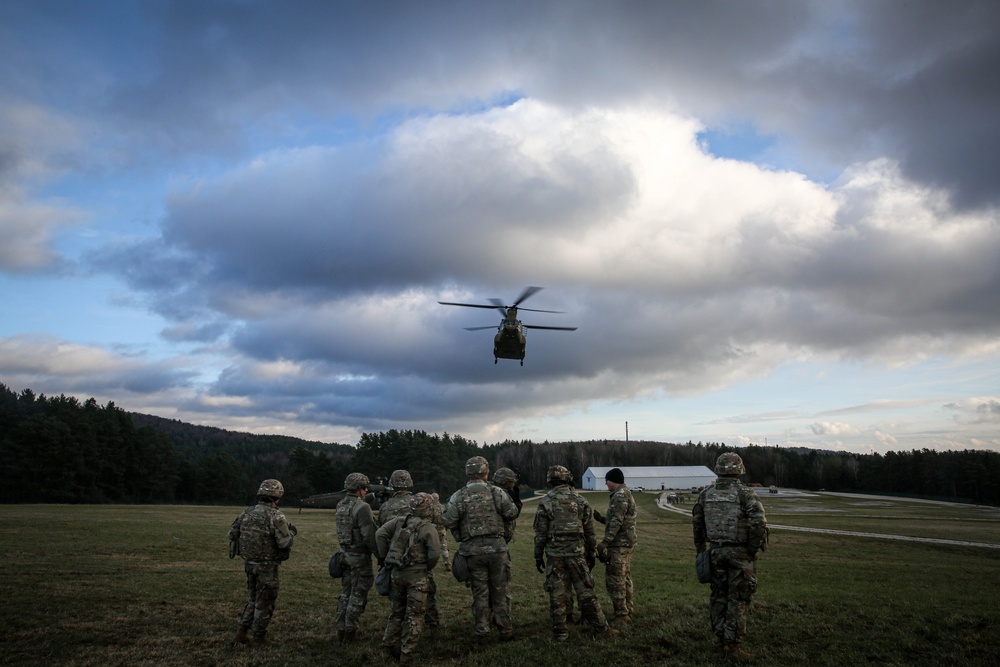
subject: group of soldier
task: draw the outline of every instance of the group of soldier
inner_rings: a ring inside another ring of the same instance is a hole
[[[515,473],[507,467],[497,470],[491,482],[487,459],[476,455],[465,463],[467,482],[442,505],[436,494],[412,493],[413,482],[407,470],[396,470],[389,480],[395,494],[380,505],[378,518],[365,500],[370,480],[363,473],[350,473],[345,480],[346,496],[336,507],[336,526],[340,552],[336,556],[343,583],[336,614],[336,637],[342,643],[354,642],[374,582],[373,559],[389,580],[390,615],[382,639],[382,649],[402,664],[413,662],[423,627],[439,625],[434,570],[439,561],[471,590],[474,630],[478,643],[490,643],[494,629],[501,642],[514,639],[509,586],[513,569],[508,549],[521,509]],[[604,480],[611,495],[606,516],[594,510],[575,489],[571,472],[558,464],[547,469],[548,492],[539,501],[534,521],[534,561],[548,594],[553,641],[567,642],[575,595],[582,622],[599,638],[616,637],[635,617],[630,560],[636,546],[636,506],[620,468],[611,469]],[[701,492],[692,512],[696,551],[711,550],[712,579],[711,622],[725,657],[747,659],[739,645],[746,630],[746,613],[756,588],[756,557],[767,546],[767,529],[762,507],[753,490],[738,480],[745,471],[737,454],[723,454],[716,465],[718,481]],[[236,643],[258,647],[267,645],[267,629],[278,593],[278,565],[288,557],[296,531],[276,507],[284,489],[277,480],[268,479],[258,489],[259,503],[240,514],[230,527],[231,556],[242,555],[249,597],[242,613]],[[598,558],[605,564],[607,590],[614,608],[609,620],[594,592],[593,569]],[[459,546],[452,558],[444,530],[449,530]],[[595,522],[604,524],[603,538],[598,540]]]

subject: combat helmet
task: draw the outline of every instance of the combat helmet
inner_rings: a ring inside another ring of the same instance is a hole
[[[283,485],[277,479],[266,479],[261,484],[257,492],[257,495],[262,497],[281,498],[284,493]]]
[[[409,506],[410,512],[418,516],[427,516],[430,514],[433,504],[433,500],[432,495],[422,492],[413,495],[409,501]]]
[[[547,474],[547,482],[551,483],[555,482],[568,484],[572,483],[573,477],[571,472],[566,467],[559,465],[554,465],[549,467]]]
[[[465,471],[468,476],[478,476],[489,472],[489,466],[487,460],[481,456],[474,456],[467,460],[465,467]]]
[[[398,490],[412,488],[413,484],[411,474],[406,470],[399,469],[393,472],[390,477],[390,486]]]
[[[745,474],[746,470],[741,458],[738,454],[731,452],[720,454],[715,465],[714,472],[720,476],[731,476],[736,477]]]
[[[503,467],[497,470],[494,474],[493,480],[495,484],[502,486],[510,482],[517,483],[517,475],[511,468]]]
[[[369,483],[368,477],[362,473],[358,473],[351,473],[346,477],[345,484],[345,489],[349,491],[356,491],[364,487],[367,487]]]

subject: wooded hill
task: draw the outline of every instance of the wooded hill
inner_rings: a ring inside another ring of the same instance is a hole
[[[518,471],[523,491],[545,488],[545,473],[550,464],[566,465],[578,481],[589,466],[705,465],[711,468],[721,451],[737,451],[745,460],[748,482],[815,490],[820,489],[913,496],[1000,505],[1000,453],[988,451],[914,451],[864,455],[799,448],[761,447],[729,447],[722,443],[672,443],[601,440],[562,443],[510,441],[484,446],[459,436],[430,434],[413,430],[363,434],[356,446],[308,441],[292,437],[247,434],[124,411],[111,402],[101,407],[93,398],[81,402],[73,397],[36,395],[28,388],[18,394],[0,383],[0,466],[5,484],[0,485],[0,502],[249,504],[261,479],[280,478],[286,489],[285,507],[294,507],[302,496],[340,490],[348,472],[363,471],[374,483],[399,468],[410,470],[417,491],[438,491],[444,499],[464,483],[464,462],[473,455],[484,455],[494,469],[505,466]]]

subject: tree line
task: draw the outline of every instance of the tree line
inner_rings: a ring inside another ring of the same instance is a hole
[[[590,466],[711,466],[723,451],[738,451],[747,466],[746,482],[806,489],[891,494],[1000,505],[1000,453],[982,450],[893,452],[863,455],[811,449],[751,446],[729,448],[723,443],[668,443],[645,441],[596,440],[577,442],[508,441],[482,446],[461,436],[405,429],[363,434],[356,445],[316,442],[285,436],[246,434],[125,411],[111,402],[101,406],[92,398],[82,402],[74,397],[37,395],[28,388],[17,393],[0,383],[0,466],[5,484],[0,485],[0,502],[244,504],[250,502],[261,479],[280,478],[286,490],[285,505],[294,507],[300,497],[342,490],[346,474],[363,471],[374,482],[387,480],[394,469],[409,470],[417,491],[435,491],[445,498],[465,482],[464,463],[470,456],[485,455],[493,470],[506,466],[517,471],[523,492],[544,488],[547,468],[555,464],[567,466],[578,481]]]

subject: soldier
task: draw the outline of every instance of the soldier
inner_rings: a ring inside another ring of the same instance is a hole
[[[547,481],[552,488],[539,502],[534,521],[534,556],[537,570],[546,575],[544,587],[549,592],[552,633],[555,641],[564,643],[568,638],[566,597],[575,591],[582,614],[598,637],[612,637],[618,635],[618,631],[610,627],[594,592],[594,581],[590,571],[595,563],[596,540],[592,510],[584,498],[569,487],[573,477],[566,467],[555,465],[548,468]]]
[[[505,642],[513,639],[512,623],[507,608],[509,577],[509,562],[504,532],[504,522],[516,519],[517,509],[506,492],[487,483],[489,467],[485,458],[476,455],[466,462],[467,485],[452,494],[442,517],[443,524],[460,540],[459,556],[466,558],[473,599],[472,608],[477,638],[481,645],[489,641],[491,620],[498,626],[500,639]]]
[[[377,553],[377,545],[375,539],[376,525],[371,507],[364,500],[368,492],[369,479],[363,473],[350,473],[345,480],[346,496],[338,504],[336,510],[336,521],[337,535],[341,550],[345,552],[345,565],[349,568],[342,578],[342,592],[337,605],[336,627],[338,642],[350,642],[356,639],[360,617],[365,609],[369,592],[374,582],[372,567],[372,554]]]
[[[756,560],[760,551],[767,550],[768,530],[763,507],[754,490],[741,482],[739,478],[746,472],[741,458],[736,453],[724,453],[718,457],[714,470],[718,477],[717,481],[701,491],[692,510],[694,543],[699,554],[710,547],[711,572],[711,591],[710,614],[712,629],[726,658],[742,661],[752,657],[740,647],[746,631],[746,618],[756,587]]]
[[[393,495],[380,506],[378,524],[383,526],[393,519],[408,514],[410,510],[409,506],[413,495],[411,491],[413,486],[412,477],[408,471],[400,469],[394,471],[390,477],[390,485],[394,490]],[[425,602],[426,615],[425,622],[428,627],[436,627],[440,626],[439,613],[436,598],[436,582],[431,572],[427,572],[427,586]],[[441,536],[445,531],[441,526]]]
[[[289,558],[296,528],[288,523],[283,513],[277,509],[277,505],[284,492],[282,484],[276,479],[267,479],[262,482],[257,492],[258,504],[243,511],[232,524],[229,532],[230,546],[230,559],[240,554],[243,558],[249,596],[241,616],[235,644],[248,644],[255,649],[267,645],[266,632],[273,614],[279,590],[279,563]]]
[[[606,485],[611,494],[606,517],[595,511],[594,518],[606,526],[603,540],[597,546],[597,555],[606,565],[606,587],[614,607],[614,617],[610,623],[615,627],[622,627],[634,618],[633,585],[631,574],[631,558],[637,542],[636,525],[636,506],[630,490],[625,484],[623,470],[614,467],[605,475]]]
[[[517,475],[511,468],[502,467],[495,472],[493,478],[493,485],[503,489],[509,495],[517,510],[519,516],[522,506],[517,487]],[[504,520],[504,540],[509,544],[513,539],[516,528],[516,516],[514,520]],[[507,616],[510,617],[512,608],[512,595],[508,584],[507,596],[503,602]],[[512,580],[513,570],[509,549],[507,559],[508,572],[507,577],[508,583]]]
[[[391,611],[382,642],[383,649],[405,665],[415,659],[415,649],[424,624],[425,602],[430,572],[436,565],[440,557],[440,541],[437,530],[433,523],[433,499],[428,493],[418,493],[409,498],[407,515],[398,516],[383,524],[376,532],[379,559],[392,567],[390,600]]]
[[[444,511],[444,507],[440,502],[440,498],[439,493],[435,492],[431,494],[433,500],[432,509],[432,520],[438,531],[441,544],[441,559],[444,567],[447,572],[451,572],[451,557],[442,516]]]

